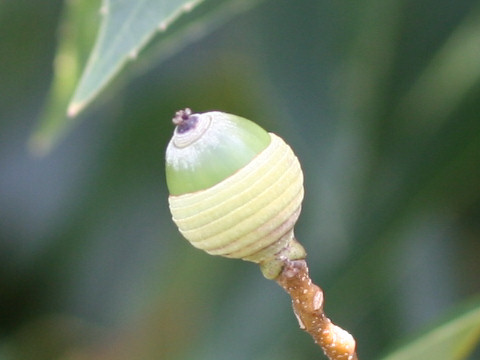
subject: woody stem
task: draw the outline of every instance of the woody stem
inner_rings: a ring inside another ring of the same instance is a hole
[[[323,309],[324,301],[323,292],[320,287],[312,283],[308,273],[308,268],[305,260],[289,260],[287,259],[279,276],[275,279],[279,285],[283,287],[290,296],[292,300],[293,309],[301,328],[310,334],[318,345],[322,348],[326,356],[331,360],[358,360],[356,353],[356,344],[353,336],[346,331],[332,323],[330,319],[326,316]]]

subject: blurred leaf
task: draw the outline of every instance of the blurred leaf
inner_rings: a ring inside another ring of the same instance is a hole
[[[402,121],[398,123],[407,127],[407,134],[418,132],[432,131],[440,126],[463,100],[468,93],[480,80],[480,29],[480,7],[477,6],[454,31],[426,68],[400,103],[398,107],[396,116],[406,119],[417,119],[413,121]]]
[[[449,360],[464,359],[468,356],[480,339],[480,302],[478,302],[467,310],[462,311],[443,323],[439,325],[415,340],[386,357],[382,360],[400,360],[423,359]]]
[[[144,56],[138,59],[139,65],[132,70],[133,76],[140,76],[152,68],[155,64],[159,64],[169,57],[179,52],[190,44],[200,40],[203,37],[214,31],[234,17],[248,11],[261,4],[265,0],[217,0],[208,2],[198,10],[194,10],[193,18],[182,18],[169,28],[169,35],[155,41],[151,41],[151,50]]]
[[[101,9],[103,19],[100,31],[94,48],[90,56],[88,63],[68,109],[69,116],[76,116],[108,83],[121,69],[129,59],[135,59],[138,54],[151,39],[157,31],[163,31],[184,12],[189,11],[203,1],[201,0],[192,1],[180,0],[159,1],[155,0],[141,0],[137,1],[127,0],[105,0]]]
[[[60,42],[57,52],[54,65],[54,77],[46,107],[29,143],[31,151],[35,154],[40,155],[48,152],[52,145],[71,123],[66,117],[65,111],[67,107],[81,73],[83,64],[85,64],[87,56],[96,33],[97,25],[99,2],[98,0],[81,1],[77,0],[70,0],[65,3],[62,22],[59,31]]]
[[[81,75],[81,67],[86,61],[86,54],[90,49],[96,27],[91,23],[97,20],[98,0],[93,0],[85,3],[80,1],[69,0],[61,30],[62,40],[55,63],[55,77],[47,108],[30,141],[30,147],[34,154],[46,154],[73,123],[72,119],[102,91],[129,60],[135,59],[139,51],[149,44],[157,31],[164,31],[169,27],[169,32],[155,43],[150,55],[142,58],[134,75],[142,72],[161,62],[178,51],[184,46],[204,36],[230,18],[259,4],[261,0],[225,0],[211,1],[210,6],[183,21],[176,21],[183,12],[190,11],[203,0],[190,2],[177,0],[163,1],[159,4],[151,0],[142,0],[141,3],[124,0],[105,0],[100,12],[104,16],[95,46],[91,53],[86,67]],[[170,31],[170,26],[174,21],[176,26]],[[67,107],[69,117],[65,114]]]
[[[121,69],[129,59],[135,59],[138,53],[149,41],[158,30],[162,31],[184,11],[190,11],[199,1],[172,0],[168,1],[143,0],[139,1],[117,0],[104,0],[100,11],[103,19],[97,39],[79,83],[81,65],[85,64],[85,48],[91,46],[92,34],[96,27],[91,25],[92,19],[97,19],[98,1],[86,1],[68,1],[62,28],[62,41],[55,62],[55,77],[48,105],[38,128],[30,141],[31,150],[38,155],[47,152],[73,122],[65,116],[65,110],[68,106],[68,117],[74,117],[98,94]],[[72,101],[71,97],[76,85],[77,86]]]

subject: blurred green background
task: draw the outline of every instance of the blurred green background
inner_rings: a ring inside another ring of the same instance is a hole
[[[160,63],[153,46],[140,55],[154,60],[132,62],[94,104],[80,115],[81,121],[46,157],[36,157],[26,145],[45,107],[52,78],[63,1],[5,0],[0,5],[0,359],[248,359],[269,360],[322,358],[309,336],[299,329],[286,294],[273,282],[265,280],[255,264],[209,256],[189,245],[178,233],[170,218],[164,174],[164,149],[173,129],[170,120],[175,111],[188,106],[198,112],[220,110],[243,116],[282,136],[294,149],[304,167],[306,196],[296,235],[306,248],[312,277],[325,290],[327,315],[356,336],[360,359],[376,359],[402,339],[480,292],[480,2],[471,0],[377,0],[355,1],[265,0],[227,20],[196,41],[184,46]]]

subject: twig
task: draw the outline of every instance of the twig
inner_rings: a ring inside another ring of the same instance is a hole
[[[318,345],[321,346],[326,356],[331,360],[358,360],[356,353],[356,344],[353,336],[346,331],[332,323],[330,319],[326,317],[323,308],[324,301],[323,292],[320,287],[312,283],[308,273],[308,268],[305,260],[289,260],[285,260],[283,269],[279,276],[275,279],[279,285],[281,285],[291,297],[294,312],[299,322],[301,328],[310,334]]]

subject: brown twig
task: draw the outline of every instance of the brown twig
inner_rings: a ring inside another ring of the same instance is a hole
[[[320,287],[312,283],[308,273],[308,268],[305,260],[285,260],[283,269],[279,276],[275,279],[286,291],[291,296],[294,312],[299,322],[301,328],[310,334],[318,345],[321,346],[326,356],[331,360],[358,360],[356,353],[356,344],[354,339],[351,334],[339,327],[333,324],[330,319],[326,317],[323,308],[324,301],[323,292]]]

